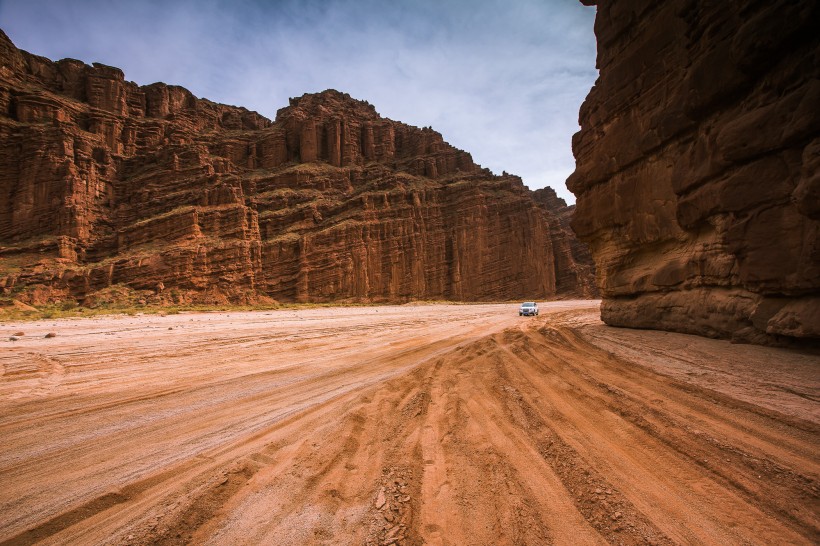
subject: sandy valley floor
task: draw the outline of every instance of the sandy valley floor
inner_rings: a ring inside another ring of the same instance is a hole
[[[746,346],[676,334],[608,328],[598,321],[597,301],[543,303],[539,318],[519,318],[515,305],[423,305],[90,318],[0,325],[0,544],[439,544],[818,544],[820,533],[820,357],[779,349]]]

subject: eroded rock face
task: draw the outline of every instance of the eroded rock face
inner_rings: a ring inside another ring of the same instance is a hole
[[[541,299],[561,295],[586,295],[589,291],[588,265],[579,264],[563,211],[537,201],[517,176],[496,176],[475,164],[470,155],[449,145],[433,129],[420,129],[380,117],[373,106],[332,90],[291,100],[273,122],[251,111],[198,99],[183,88],[158,83],[142,87],[126,80],[120,69],[70,60],[55,62],[20,51],[0,31],[0,286],[6,295],[30,303],[75,300],[89,305],[137,298],[152,302],[364,301]]]
[[[609,2],[599,4],[595,27],[600,76],[580,110],[581,131],[573,139],[577,168],[566,184],[578,197],[573,227],[580,238],[590,244],[603,297],[602,319],[611,325],[665,329],[752,342],[773,343],[820,337],[820,109],[820,38],[816,26],[820,13],[818,2],[729,2],[711,3],[673,0],[666,2]]]
[[[571,221],[574,215],[575,206],[568,206],[562,198],[558,197],[554,189],[548,187],[533,191],[533,198],[547,213],[552,240],[553,256],[556,266],[556,286],[559,293],[566,291],[585,298],[595,298],[600,295],[595,284],[595,272],[592,257],[587,246],[579,241],[571,227]]]

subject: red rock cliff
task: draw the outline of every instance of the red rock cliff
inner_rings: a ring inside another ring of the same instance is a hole
[[[55,62],[20,51],[0,31],[0,285],[6,295],[30,302],[76,300],[84,304],[134,297],[156,302],[351,301],[404,301],[414,299],[486,300],[532,299],[588,293],[589,277],[574,261],[567,232],[549,206],[539,205],[517,176],[496,176],[475,164],[470,155],[447,144],[438,133],[381,118],[371,105],[333,90],[292,99],[273,122],[251,111],[198,99],[183,88],[159,84],[141,87],[125,80],[120,69],[70,60]]]
[[[586,298],[600,297],[595,283],[595,275],[593,261],[587,246],[578,240],[571,227],[571,221],[574,215],[575,206],[568,206],[564,200],[558,197],[554,189],[547,187],[533,191],[533,198],[548,214],[550,230],[552,237],[553,256],[556,266],[556,286],[559,293],[565,291]]]
[[[768,2],[671,0],[664,2],[600,2],[595,25],[600,76],[580,110],[581,131],[572,140],[578,167],[567,183],[578,199],[573,226],[580,238],[590,244],[603,297],[602,319],[612,325],[664,329],[763,343],[820,337],[820,35],[820,3],[777,0]]]

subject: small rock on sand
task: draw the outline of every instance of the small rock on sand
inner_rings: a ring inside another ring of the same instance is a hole
[[[56,337],[57,334],[54,332],[49,332],[43,337],[48,338],[52,338]]]

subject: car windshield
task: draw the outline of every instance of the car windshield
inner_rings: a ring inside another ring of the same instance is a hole
[[[522,304],[522,307],[534,307],[535,305],[535,303],[529,302]]]

